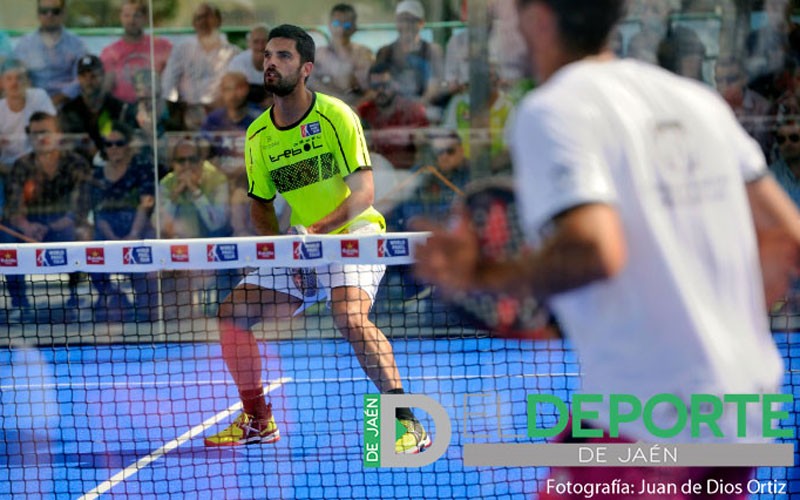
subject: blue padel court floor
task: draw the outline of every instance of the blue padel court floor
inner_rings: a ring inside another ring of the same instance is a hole
[[[538,483],[548,475],[545,468],[472,468],[463,466],[462,443],[481,441],[474,436],[486,434],[492,442],[515,441],[510,435],[526,433],[525,395],[545,391],[564,397],[577,387],[577,363],[560,343],[531,343],[493,339],[396,339],[392,341],[407,391],[432,397],[445,408],[451,420],[453,436],[447,453],[434,463],[419,469],[365,469],[362,462],[363,394],[374,392],[346,342],[326,339],[282,341],[263,345],[270,397],[283,438],[275,444],[217,449],[204,447],[202,438],[224,428],[238,412],[236,390],[225,369],[218,346],[212,344],[102,345],[36,348],[19,346],[0,350],[0,386],[2,397],[2,424],[0,428],[0,498],[215,498],[234,499],[287,498],[534,498]],[[798,397],[800,346],[797,334],[777,336],[787,363],[787,391]],[[794,491],[800,492],[800,474],[794,469],[759,469],[759,477],[786,481]],[[422,415],[418,415],[435,437],[436,428]],[[790,411],[797,427],[797,403]]]

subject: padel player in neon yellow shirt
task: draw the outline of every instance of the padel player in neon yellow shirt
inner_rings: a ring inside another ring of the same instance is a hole
[[[337,99],[307,90],[305,83],[313,68],[315,48],[313,40],[302,28],[283,24],[271,30],[264,54],[264,88],[274,94],[274,105],[251,124],[247,132],[245,157],[254,227],[263,235],[278,235],[278,223],[273,204],[276,194],[280,192],[292,209],[292,224],[302,226],[311,234],[353,232],[384,232],[384,217],[372,207],[374,194],[373,177],[365,139],[358,116],[345,104]],[[220,305],[219,320],[223,357],[236,384],[243,404],[243,411],[230,426],[205,440],[207,446],[273,443],[281,437],[270,404],[266,403],[262,379],[262,360],[251,326],[266,318],[289,317],[303,304],[303,292],[294,283],[291,269],[263,268],[248,275]],[[385,336],[368,318],[385,266],[332,264],[317,268],[319,287],[327,289],[335,326],[350,343],[362,367],[381,393],[402,393],[403,389],[391,346]],[[396,453],[417,453],[431,445],[431,439],[408,408],[398,408],[396,417],[406,431],[396,440]]]
[[[272,201],[279,191],[292,209],[291,224],[311,227],[339,208],[352,192],[345,180],[353,174],[359,175],[361,170],[371,170],[370,160],[365,138],[358,115],[340,99],[318,93],[311,93],[311,106],[298,122],[286,127],[277,126],[273,120],[274,108],[270,108],[252,123],[248,129],[245,155],[248,178],[248,195],[262,201]],[[384,218],[377,210],[370,206],[334,229],[329,225],[316,232],[340,233],[375,223],[382,231],[385,227]]]

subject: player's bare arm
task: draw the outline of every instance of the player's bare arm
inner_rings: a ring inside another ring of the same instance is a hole
[[[345,180],[351,192],[350,196],[343,201],[340,205],[329,214],[307,228],[310,234],[316,233],[323,234],[328,233],[341,226],[358,214],[369,208],[372,204],[374,200],[374,189],[373,174],[371,169],[363,168],[348,176]]]
[[[797,277],[800,270],[800,213],[783,190],[771,176],[766,176],[747,184],[747,191],[758,240],[761,266],[764,284],[766,302],[768,306],[785,295],[793,278]]]
[[[420,278],[453,291],[480,289],[530,295],[542,299],[598,281],[611,278],[623,269],[626,259],[626,245],[622,225],[615,208],[604,204],[587,204],[571,209],[554,219],[552,235],[548,236],[539,250],[530,250],[512,261],[488,261],[478,259],[478,240],[468,221],[461,219],[451,231],[434,230],[431,238],[417,249],[417,273]]]
[[[250,209],[251,216],[254,226],[260,235],[267,236],[275,235],[279,234],[279,226],[274,206],[273,201],[267,201],[251,198]]]

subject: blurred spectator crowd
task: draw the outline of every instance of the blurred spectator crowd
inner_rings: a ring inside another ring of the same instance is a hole
[[[247,127],[271,105],[271,96],[263,90],[263,54],[269,32],[267,24],[252,25],[243,48],[227,41],[221,10],[209,2],[196,5],[192,17],[193,35],[178,43],[146,33],[149,17],[147,0],[123,0],[118,14],[123,36],[93,55],[84,40],[65,26],[68,6],[66,0],[38,0],[30,4],[39,26],[14,42],[0,30],[0,243],[96,240],[246,236],[255,234],[249,216],[243,149]],[[375,175],[377,208],[385,213],[390,230],[404,231],[413,215],[444,215],[476,171],[470,160],[477,149],[488,151],[489,166],[480,171],[499,176],[511,169],[502,131],[518,99],[533,86],[523,44],[515,29],[514,0],[488,0],[487,127],[476,131],[471,118],[470,41],[467,27],[453,28],[443,47],[426,36],[427,5],[417,0],[401,0],[394,7],[395,40],[375,50],[352,40],[359,29],[356,8],[344,2],[333,7],[317,51],[309,88],[341,99],[357,111],[368,137]],[[656,64],[715,89],[761,146],[777,179],[800,205],[800,27],[792,19],[792,3],[787,0],[764,0],[759,25],[746,35],[743,51],[720,50],[719,13],[699,8],[726,3],[671,0],[636,0],[612,42],[616,54]],[[150,276],[132,276],[130,298],[106,277],[92,275],[89,279],[101,297],[94,305],[98,321],[125,319],[125,313],[147,320],[155,289]],[[8,305],[23,322],[30,306],[24,276],[6,278]],[[68,278],[68,308],[81,300],[74,291],[81,275]],[[463,26],[467,26],[469,6],[466,0],[452,2]]]

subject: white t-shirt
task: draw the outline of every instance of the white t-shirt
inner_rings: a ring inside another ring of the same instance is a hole
[[[264,81],[263,72],[254,67],[252,60],[252,49],[248,49],[245,51],[241,52],[232,58],[227,69],[228,72],[238,72],[245,75],[249,84],[262,85]]]
[[[19,112],[11,112],[6,99],[0,99],[0,163],[11,164],[20,156],[30,151],[30,147],[25,130],[31,115],[39,110],[55,116],[57,111],[45,90],[38,88],[27,88],[26,93],[25,107]]]
[[[608,62],[583,61],[568,65],[522,101],[510,132],[518,195],[526,234],[534,247],[551,218],[574,206],[597,202],[613,205],[622,219],[628,252],[626,265],[618,276],[552,297],[550,304],[579,355],[583,374],[583,393],[634,394],[643,401],[658,393],[673,393],[688,403],[691,394],[778,393],[784,365],[769,332],[756,239],[744,183],[766,174],[766,162],[756,142],[743,131],[723,101],[706,87],[636,60]],[[748,405],[748,436],[761,436],[760,405]],[[640,421],[622,428],[622,433],[637,440],[656,441]],[[736,413],[727,408],[719,424],[728,440],[735,440]],[[674,414],[658,412],[655,422],[674,422]],[[595,423],[607,428],[608,416],[603,413]],[[688,433],[672,440],[686,441]]]
[[[219,34],[220,38],[219,45],[210,50],[205,50],[196,36],[174,46],[161,77],[162,94],[169,102],[181,101],[193,105],[201,104],[206,105],[213,104],[219,95],[219,86],[231,59],[241,51],[238,47],[229,43],[224,34]]]

